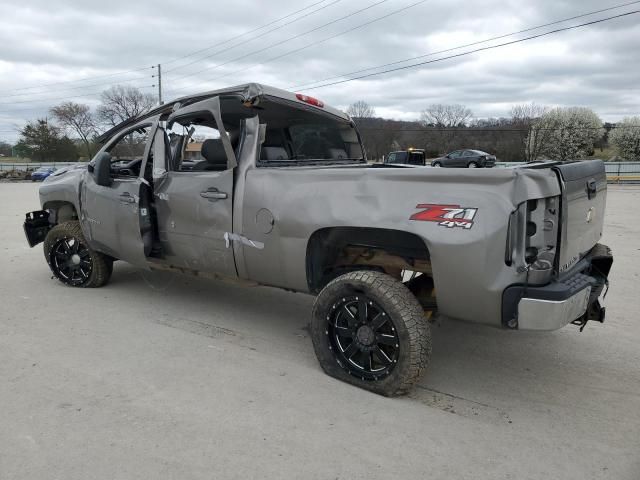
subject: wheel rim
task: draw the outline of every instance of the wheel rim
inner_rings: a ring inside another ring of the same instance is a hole
[[[71,285],[77,286],[85,283],[89,280],[93,266],[90,252],[85,244],[74,237],[60,239],[56,242],[51,250],[50,257],[50,264],[55,275],[62,281]]]
[[[477,168],[477,164],[472,162],[472,163],[469,164],[469,168]]]
[[[435,163],[433,166],[437,168],[441,167],[441,164],[439,163]]]
[[[397,363],[399,352],[399,338],[393,321],[380,305],[365,295],[359,294],[354,296],[346,297],[340,299],[332,305],[330,313],[327,317],[327,328],[325,332],[329,339],[330,348],[334,351],[338,363],[353,376],[366,380],[373,381],[383,378],[391,373]]]

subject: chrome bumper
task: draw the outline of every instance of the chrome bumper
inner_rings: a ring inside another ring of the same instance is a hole
[[[606,309],[602,305],[601,295],[608,284],[608,277],[613,260],[612,252],[606,245],[596,244],[588,254],[578,262],[571,272],[545,285],[534,285],[516,284],[508,287],[503,291],[502,324],[505,328],[527,330],[553,330],[561,328],[570,323],[584,327],[588,321],[604,322]]]
[[[518,305],[518,328],[521,330],[555,330],[561,328],[585,315],[588,307],[591,291],[591,287],[587,287],[566,299],[557,301],[529,298],[522,298]]]

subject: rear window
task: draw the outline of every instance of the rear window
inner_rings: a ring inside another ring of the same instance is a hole
[[[388,155],[386,160],[385,163],[400,163],[402,164],[407,163],[407,158],[408,156],[406,151],[400,151],[398,152],[393,152]]]
[[[324,125],[313,124],[309,125],[294,125],[289,128],[291,139],[294,159],[333,159],[335,154],[342,155],[342,158],[349,158],[345,147],[345,143],[341,136],[339,129],[334,125]]]

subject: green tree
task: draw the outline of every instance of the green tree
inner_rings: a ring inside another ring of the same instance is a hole
[[[78,157],[77,149],[73,141],[65,136],[61,136],[60,131],[57,127],[51,124],[45,119],[37,119],[36,121],[30,122],[20,131],[21,137],[16,145],[16,149],[21,156],[29,157],[33,160],[41,161],[75,161]]]
[[[12,156],[12,145],[6,142],[2,141],[0,141],[0,155],[7,156],[5,157]]]

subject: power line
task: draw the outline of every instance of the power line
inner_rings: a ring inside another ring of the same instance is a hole
[[[6,92],[22,91],[64,84],[69,84],[102,78],[106,78],[116,76],[157,68],[154,66],[138,68],[125,71],[102,75],[85,77],[80,79],[43,84],[27,87],[22,87],[0,91],[0,95]],[[314,3],[285,16],[227,40],[216,45],[224,45],[235,39],[242,37],[278,22],[328,0],[323,0]],[[214,47],[212,46],[199,50],[166,62],[164,64],[169,64],[194,55]],[[97,86],[109,85],[111,84],[99,84],[85,85],[62,90],[67,90],[87,88]],[[6,97],[11,97],[24,95],[28,95],[29,93],[22,94],[2,95]],[[123,80],[121,83],[125,83],[135,81],[140,79]],[[33,94],[50,94],[51,91],[46,92],[32,93]],[[331,5],[342,0],[336,0],[329,5]]]
[[[114,83],[110,82],[108,83],[102,83],[86,85],[79,86],[60,89],[55,89],[43,92],[31,92],[15,94],[7,95],[2,95],[1,98],[6,98],[24,96],[43,95],[47,95],[53,92],[58,92],[80,90],[87,88],[97,87],[104,86],[110,86]],[[134,82],[144,80],[150,77],[144,76],[142,77],[134,78],[134,79],[118,81],[118,85],[119,84]],[[38,101],[38,99],[34,99],[34,101]]]
[[[553,30],[539,34],[495,45],[480,48],[461,53],[448,56],[432,60],[394,68],[355,77],[348,79],[331,82],[311,87],[304,90],[312,90],[349,82],[357,80],[385,74],[397,71],[406,70],[420,66],[443,61],[468,55],[482,51],[490,50],[535,39],[557,33],[584,27],[639,13],[640,9],[621,14],[589,22]]]
[[[154,68],[150,66],[125,71],[102,75],[96,76],[85,77],[80,79],[57,82],[50,83],[37,85],[28,87],[24,87],[13,89],[9,89],[0,91],[0,93],[27,90],[36,88],[40,88],[57,85],[75,83],[100,78],[104,78],[116,76],[147,70]]]
[[[338,33],[290,51],[284,53],[261,62],[234,72],[231,72],[211,79],[210,81],[214,81],[232,75],[245,72],[245,71],[276,60],[328,41],[356,30],[360,29],[377,22],[426,2],[427,0],[421,0],[412,4],[408,5],[384,15]]]
[[[631,5],[640,3],[640,0],[630,2],[570,17],[544,24],[510,33],[497,36],[474,42],[442,50],[404,59],[397,61],[355,71],[302,84],[295,85],[287,87],[289,89],[303,88],[314,84],[345,77],[368,71],[395,65],[431,56],[449,52],[476,45],[489,42],[543,28],[592,15],[625,7]]]
[[[174,78],[174,80],[178,80],[196,75],[205,71],[218,68],[245,58],[255,54],[263,52],[273,47],[278,46],[314,32],[331,25],[356,15],[384,3],[390,0],[380,0],[375,3],[346,15],[333,20],[312,29],[267,46],[258,50],[253,51],[225,62],[204,68],[195,72],[184,75]]]
[[[15,109],[13,108],[5,109],[1,107],[4,105],[12,105],[18,102],[14,102],[6,104],[0,104],[0,114],[11,114],[24,112],[48,110],[49,107],[37,107],[19,108]],[[69,100],[79,98],[85,98],[97,96],[101,95],[104,92],[94,92],[92,93],[83,94],[75,96],[68,96],[56,98],[42,99],[36,100],[44,102],[48,101]],[[153,88],[157,85],[146,85],[146,86],[137,87],[142,90],[143,89]]]
[[[7,102],[0,102],[0,108],[4,105],[13,105],[18,104],[39,102],[52,101],[63,100],[73,98],[79,98],[100,95],[104,92],[101,91],[99,92],[85,93],[74,96],[70,96],[68,95],[63,97],[53,98],[36,99],[28,100],[23,100]],[[144,85],[144,86],[137,87],[142,89],[145,88],[155,87],[155,85]]]
[[[168,69],[165,73],[168,73],[175,70],[182,69],[208,58],[215,56],[219,53],[226,52],[244,44],[248,43],[287,26],[310,16],[335,4],[343,0],[334,0],[332,2],[292,20],[261,34],[250,38],[244,41],[231,46],[231,47],[219,49],[208,55],[185,64]],[[185,56],[180,58],[186,58],[195,54],[208,50],[217,46],[224,45],[235,39],[246,35],[262,28],[260,27],[251,31],[214,45]],[[266,25],[272,24],[294,15],[290,14]],[[323,0],[311,5],[312,7],[327,0]],[[172,63],[180,59],[177,59],[170,62],[165,62],[165,64]],[[298,13],[306,8],[293,13]]]

